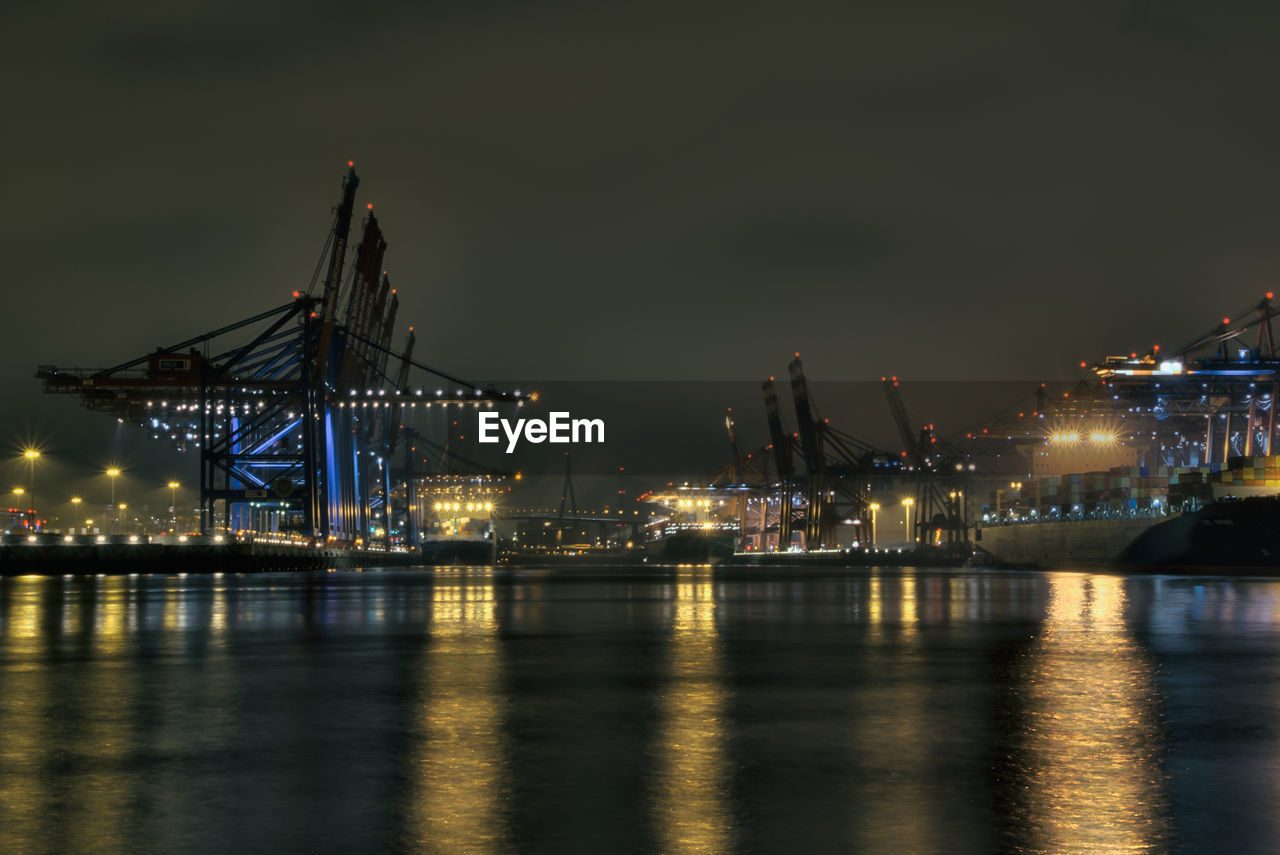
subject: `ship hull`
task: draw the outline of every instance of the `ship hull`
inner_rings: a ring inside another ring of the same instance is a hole
[[[1234,575],[1280,576],[1280,497],[1215,501],[1203,508],[1153,527],[1138,537],[1123,550],[1117,561],[1118,566],[1134,571],[1201,574],[1217,570]]]
[[[732,557],[734,553],[734,536],[727,534],[707,534],[696,532],[680,532],[644,544],[645,555],[649,562],[668,563],[715,563]]]
[[[1040,569],[1080,569],[1107,568],[1135,572],[1202,575],[1210,574],[1280,576],[1280,497],[1217,500],[1201,509],[1173,517],[1165,517],[1024,524],[983,529],[977,547],[992,566]]]

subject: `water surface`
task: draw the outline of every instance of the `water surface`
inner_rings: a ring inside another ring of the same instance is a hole
[[[344,572],[316,574],[20,577],[0,580],[0,851],[9,852],[1046,852],[1265,852],[1279,839],[1280,583],[1271,580],[1185,579],[1063,573],[685,568]]]

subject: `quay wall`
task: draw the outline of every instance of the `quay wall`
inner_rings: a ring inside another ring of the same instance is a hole
[[[1005,526],[983,527],[976,545],[1003,563],[1014,566],[1040,569],[1098,567],[1114,564],[1128,545],[1143,532],[1155,525],[1167,521],[1169,517],[1144,518],[1038,523],[1026,523]]]
[[[327,548],[308,548],[281,544],[228,542],[213,543],[203,538],[192,538],[188,543],[152,542],[95,542],[82,536],[71,539],[42,535],[35,539],[6,536],[0,544],[0,576],[31,574],[164,572],[188,572],[201,573],[305,570],[409,563],[413,559],[407,554]]]

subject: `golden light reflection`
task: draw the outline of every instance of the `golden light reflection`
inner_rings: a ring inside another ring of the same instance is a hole
[[[661,697],[662,719],[658,748],[658,779],[655,803],[655,817],[662,853],[710,853],[731,851],[732,831],[727,808],[727,771],[723,717],[726,703],[715,623],[715,601],[710,568],[681,568],[677,578],[674,622],[669,651],[668,684]]]
[[[6,786],[0,786],[0,828],[12,851],[40,845],[49,814],[54,811],[56,798],[47,776],[40,774],[47,756],[47,747],[42,740],[47,713],[53,702],[50,681],[51,672],[41,662],[46,653],[41,624],[46,589],[54,584],[53,580],[39,577],[0,580],[5,587],[3,622],[0,635],[8,661],[3,664],[4,689],[0,693],[0,767],[5,770]]]
[[[920,620],[920,603],[917,591],[918,580],[912,572],[886,575],[879,569],[872,569],[868,578],[867,617],[872,633],[878,635],[891,625],[901,639],[908,640],[914,637]]]
[[[95,655],[103,657],[114,656],[124,648],[126,641],[126,633],[131,624],[130,617],[135,615],[133,603],[136,583],[119,576],[104,576],[95,592],[87,593],[94,597],[93,610],[93,646]]]
[[[1054,853],[1079,852],[1137,853],[1163,851],[1169,845],[1162,807],[1164,785],[1158,759],[1160,741],[1155,704],[1156,691],[1150,663],[1128,633],[1124,623],[1125,595],[1123,578],[1062,573],[1049,576],[1050,598],[1043,634],[1033,651],[1027,683],[1023,742],[1027,760],[1022,773],[1023,813],[1015,829],[1022,851]]]
[[[43,640],[40,628],[41,603],[46,587],[53,584],[52,580],[43,577],[25,576],[9,582],[13,587],[10,597],[9,608],[4,621],[4,637],[7,647],[19,660],[40,655],[43,650]]]
[[[919,603],[917,597],[917,579],[912,575],[903,575],[899,580],[901,596],[900,603],[900,618],[903,636],[908,637],[914,635],[919,618]]]
[[[970,598],[966,596],[965,583],[961,578],[951,578],[948,585],[948,600],[949,604],[948,619],[950,623],[957,625],[963,622],[966,616],[966,607],[970,602]]]
[[[216,647],[221,647],[225,645],[227,637],[227,610],[228,586],[217,579],[212,590],[212,598],[209,622],[209,635],[211,644]]]
[[[431,641],[423,668],[424,696],[420,733],[421,756],[414,769],[419,782],[409,810],[408,828],[422,852],[498,853],[510,850],[502,803],[503,795],[502,665],[492,572],[484,569],[469,570],[444,582],[438,581],[432,595]]]
[[[5,772],[5,784],[0,789],[0,828],[9,851],[128,852],[132,799],[131,790],[120,785],[120,768],[134,748],[130,702],[134,689],[133,673],[125,661],[123,582],[119,576],[101,580],[30,578],[3,581],[5,610],[0,642],[4,657],[0,703],[0,766]],[[80,649],[84,643],[89,654],[72,678],[51,663],[50,657]],[[66,731],[69,710],[74,711],[74,731]],[[49,771],[56,765],[66,769],[55,777]]]
[[[62,595],[60,625],[60,633],[63,639],[73,638],[80,634],[81,629],[80,608],[80,598],[72,587],[68,578],[64,577],[62,581]]]
[[[132,790],[121,784],[121,771],[134,748],[133,722],[136,679],[127,652],[128,641],[127,610],[132,597],[129,584],[123,576],[107,576],[93,589],[86,589],[83,595],[93,597],[95,634],[93,639],[91,667],[85,668],[78,687],[82,694],[75,705],[87,711],[76,733],[77,751],[84,755],[84,771],[72,779],[68,812],[62,817],[67,851],[125,852],[129,850]]]
[[[874,631],[878,632],[883,622],[883,614],[882,605],[883,599],[880,573],[879,569],[872,569],[868,582],[869,586],[867,608],[868,620]]]
[[[888,573],[873,568],[868,579],[866,610],[870,634],[884,645],[883,653],[874,657],[879,664],[876,678],[850,695],[850,742],[846,749],[867,774],[853,781],[849,799],[859,812],[875,820],[856,824],[851,829],[857,842],[849,851],[917,853],[948,851],[944,835],[939,833],[936,817],[937,800],[930,791],[938,756],[945,756],[948,734],[936,725],[936,707],[923,669],[918,628],[923,610],[941,622],[941,587],[920,597],[917,592],[922,582],[910,569]]]

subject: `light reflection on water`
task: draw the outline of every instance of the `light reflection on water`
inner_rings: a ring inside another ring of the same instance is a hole
[[[675,586],[675,610],[664,686],[660,691],[660,721],[658,733],[658,780],[654,811],[663,853],[729,852],[731,842],[724,737],[724,693],[715,622],[715,602],[711,567],[679,568]]]
[[[52,704],[49,696],[50,672],[37,663],[42,656],[45,634],[41,626],[45,588],[56,584],[55,580],[24,578],[11,583],[21,588],[11,597],[4,615],[4,640],[9,662],[0,691],[0,765],[6,776],[0,783],[0,834],[9,835],[20,841],[31,841],[42,830],[53,798],[49,782],[39,773],[47,755],[48,747],[40,743],[46,711]]]
[[[941,852],[949,849],[938,833],[933,785],[934,767],[940,754],[945,754],[946,732],[934,722],[933,699],[928,677],[921,670],[921,630],[941,621],[940,600],[917,591],[920,581],[913,575],[871,569],[867,593],[870,638],[891,651],[892,671],[849,697],[850,765],[859,769],[849,796],[848,809],[863,814],[871,821],[854,823],[850,830],[859,851]]]
[[[496,853],[510,850],[503,812],[502,652],[495,613],[495,591],[490,570],[466,570],[455,583],[433,589],[429,640],[421,674],[423,698],[414,766],[414,791],[409,795],[411,836],[418,851]]]
[[[1271,581],[1126,578],[1122,576],[901,570],[729,571],[710,567],[631,571],[517,571],[476,568],[436,573],[0,578],[0,852],[297,851],[527,852],[932,851],[1116,852],[1267,850],[1279,829],[1269,805],[1280,781],[1280,728],[1273,713],[1280,675],[1280,585]]]
[[[1025,746],[1023,824],[1019,832],[1021,850],[1046,853],[1089,852],[1142,853],[1167,849],[1165,818],[1166,795],[1160,761],[1162,735],[1159,726],[1155,680],[1151,662],[1131,637],[1125,623],[1125,581],[1117,576],[1051,575],[1049,609],[1038,640],[1030,652],[1025,683]]]

